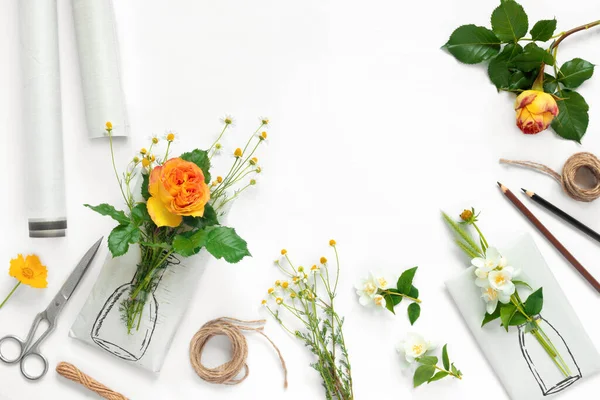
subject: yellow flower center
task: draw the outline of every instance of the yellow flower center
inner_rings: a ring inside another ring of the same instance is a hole
[[[266,300],[262,300],[261,304],[263,305],[267,304],[267,301]]]
[[[31,268],[27,267],[23,267],[25,268],[22,268],[22,274],[25,278],[30,279],[34,278],[34,272]]]
[[[260,138],[263,140],[267,139],[268,135],[267,132],[263,131],[260,135]]]
[[[415,345],[413,345],[412,349],[414,354],[418,356],[418,355],[422,354],[423,350],[423,345],[419,344]]]
[[[175,135],[172,133],[168,133],[166,137],[167,141],[171,142],[175,139]]]
[[[505,277],[501,275],[497,275],[494,280],[497,285],[503,285],[506,281]]]
[[[217,176],[217,182],[220,183],[224,180],[223,179],[221,176]]]
[[[147,153],[147,149],[145,148],[141,148],[140,151],[141,154],[144,155]]]
[[[329,245],[331,246],[335,246],[336,245],[336,241],[332,239],[329,241]]]
[[[322,264],[326,264],[327,262],[327,258],[323,257],[320,258],[320,263]]]
[[[289,284],[287,281],[285,281],[280,285],[284,288],[288,288]]]
[[[273,288],[269,288],[268,291],[269,294],[271,294],[275,291],[274,290]]]
[[[110,131],[111,129],[112,131],[113,126],[111,122],[109,121],[107,122],[106,123],[106,129]]]
[[[240,157],[241,157],[243,153],[242,152],[241,148],[236,148],[234,152],[234,156],[239,158]]]
[[[376,305],[380,306],[381,304],[382,306],[383,297],[381,296],[379,296],[374,299]]]
[[[496,291],[493,288],[489,287],[491,288],[487,288],[485,292],[490,299],[490,300],[494,300],[497,296],[497,295]]]
[[[281,251],[281,255],[286,255],[287,254],[287,250],[286,249],[282,249]]]
[[[152,139],[152,143],[154,144],[158,144],[159,140],[157,137],[153,137]]]
[[[378,282],[381,288],[382,287],[386,287],[387,285],[387,280],[384,278],[380,278],[379,277]]]
[[[374,294],[377,290],[376,286],[370,282],[365,285],[364,290],[366,294],[370,295]]]

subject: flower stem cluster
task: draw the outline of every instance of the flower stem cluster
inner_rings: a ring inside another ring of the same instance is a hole
[[[265,118],[261,118],[260,125],[249,138],[244,148],[236,148],[233,153],[234,160],[228,172],[224,177],[220,176],[211,183],[211,203],[217,212],[222,211],[225,205],[239,197],[239,195],[250,187],[256,185],[256,175],[262,172],[262,168],[258,164],[258,159],[255,154],[259,147],[265,140],[267,136],[266,132],[259,132],[267,126],[269,121]],[[233,124],[232,118],[228,116],[222,120],[224,125],[222,131],[209,150],[209,159],[211,159],[222,150],[222,146],[220,142],[228,128]]]
[[[286,331],[304,343],[316,357],[317,361],[311,365],[321,376],[326,392],[326,399],[350,400],[354,397],[353,393],[350,363],[342,329],[344,319],[337,314],[334,307],[334,301],[339,280],[340,266],[339,257],[335,241],[331,239],[330,244],[335,254],[335,269],[324,256],[309,269],[294,264],[285,249],[281,250],[282,257],[274,262],[286,280],[277,280],[273,286],[267,290],[268,298],[262,301],[267,310]],[[292,316],[291,323],[283,320]]]
[[[509,266],[509,261],[495,248],[490,246],[476,223],[475,210],[465,210],[461,215],[463,223],[457,222],[446,214],[442,213],[444,219],[455,235],[455,240],[457,244],[471,260],[474,273],[474,283],[481,289],[481,297],[486,305],[486,312],[482,322],[482,326],[497,319],[501,319],[501,324],[508,333],[510,326],[525,326],[525,332],[532,334],[559,370],[566,377],[571,375],[570,367],[565,362],[555,346],[539,324],[539,315],[543,307],[543,292],[541,287],[534,291],[528,283],[516,279],[520,273],[520,269]],[[524,302],[519,292],[517,286],[527,289],[531,292]],[[473,226],[479,237],[477,242],[469,231],[462,226]]]

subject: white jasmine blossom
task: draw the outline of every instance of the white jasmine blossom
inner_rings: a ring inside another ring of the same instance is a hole
[[[386,309],[386,302],[385,298],[381,295],[375,295],[373,298],[373,304],[378,308]]]
[[[435,349],[436,345],[431,341],[426,339],[424,336],[417,333],[408,333],[405,339],[399,342],[396,348],[401,357],[401,364],[404,368],[408,367],[415,362],[415,359],[427,355],[427,353]]]
[[[360,279],[355,285],[356,292],[359,297],[359,303],[364,306],[369,306],[374,304],[374,298],[378,291],[379,287],[379,283],[371,272],[368,277]]]

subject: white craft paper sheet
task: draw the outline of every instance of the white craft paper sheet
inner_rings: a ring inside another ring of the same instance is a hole
[[[119,46],[112,0],[72,0],[73,18],[77,45],[83,96],[89,138],[96,138],[106,136],[105,129],[105,122],[110,121],[113,125],[112,136],[127,136],[129,131],[120,66]]]
[[[182,258],[181,264],[169,266],[165,273],[155,294],[158,304],[158,315],[155,329],[148,347],[143,357],[136,361],[123,361],[153,372],[159,372],[177,329],[186,310],[191,296],[204,272],[209,255],[203,250],[196,256],[189,258]],[[94,347],[99,351],[109,353],[92,340],[92,331],[97,318],[109,298],[119,286],[131,281],[136,269],[136,264],[140,258],[139,246],[131,246],[131,250],[122,257],[114,258],[108,253],[105,263],[95,284],[85,304],[76,319],[70,331],[70,336]],[[113,321],[110,329],[121,330],[126,333],[126,325],[120,321]],[[135,342],[135,334],[130,339]]]
[[[559,396],[560,393],[544,396],[522,355],[519,345],[518,333],[516,327],[511,327],[508,333],[499,325],[499,320],[494,321],[481,328],[481,324],[485,311],[485,305],[482,299],[480,289],[474,285],[474,271],[472,266],[457,277],[446,281],[446,285],[459,310],[488,361],[501,381],[512,400],[539,400]],[[501,254],[508,259],[510,265],[522,269],[523,275],[519,278],[528,282],[535,289],[543,286],[544,303],[541,315],[555,327],[562,335],[581,371],[583,380],[600,370],[600,356],[559,285],[539,251],[530,235],[524,235],[510,247],[500,249]],[[563,390],[569,391],[568,387]]]
[[[28,217],[30,222],[48,222],[65,221],[66,215],[61,104],[59,53],[57,15],[57,7],[56,0],[20,0],[19,5],[20,44],[23,90],[23,118],[25,142],[27,181],[25,198],[27,202]]]

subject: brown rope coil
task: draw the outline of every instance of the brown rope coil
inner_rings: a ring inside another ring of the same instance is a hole
[[[66,378],[80,384],[101,396],[102,398],[110,400],[129,400],[125,396],[110,389],[84,373],[72,364],[64,362],[62,362],[57,365],[56,369],[57,373]]]
[[[600,160],[593,154],[586,152],[581,152],[573,155],[565,162],[562,172],[562,176],[550,168],[542,164],[528,161],[516,161],[500,159],[500,163],[515,165],[536,170],[552,177],[560,183],[565,193],[575,200],[585,202],[590,202],[600,197]],[[577,172],[582,168],[586,168],[595,177],[595,185],[591,188],[586,188],[579,186],[576,182],[576,178]]]
[[[245,337],[243,331],[254,331],[265,337],[271,344],[276,351],[280,359],[284,372],[284,388],[287,388],[287,370],[286,365],[281,353],[275,344],[263,332],[265,320],[244,321],[236,319],[224,317],[207,322],[193,337],[190,343],[190,360],[193,368],[200,378],[208,382],[213,383],[231,385],[235,385],[244,381],[249,374],[249,368],[247,364],[248,350],[248,345]],[[220,335],[227,336],[231,342],[232,348],[232,355],[231,360],[215,368],[207,368],[202,364],[201,359],[203,350],[209,340],[213,337]],[[243,377],[237,378],[243,370]]]

